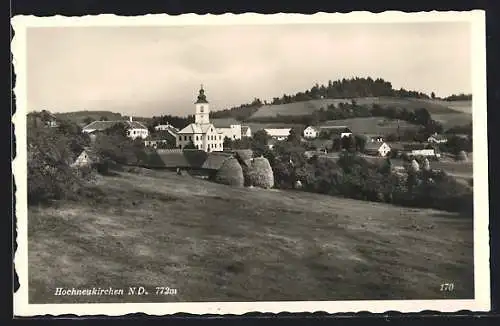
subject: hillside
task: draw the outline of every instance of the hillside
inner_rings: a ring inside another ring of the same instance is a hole
[[[101,120],[104,118],[109,121],[118,120],[124,120],[129,117],[120,113],[108,111],[91,111],[85,110],[83,111],[79,111],[59,113],[54,113],[55,116],[61,119],[67,120],[71,121],[80,125],[85,125],[85,119],[97,120]],[[147,122],[151,118],[138,117],[134,117],[134,120],[138,121]]]
[[[61,202],[55,207],[29,207],[29,303],[192,301],[233,301],[401,299],[473,299],[473,234],[472,219],[434,210],[402,208],[385,204],[365,202],[300,192],[229,187],[171,173],[158,171],[139,174],[122,173],[100,179],[98,186],[105,194],[95,196],[94,201]],[[143,296],[89,296],[75,297],[54,295],[55,287],[101,287],[126,288],[143,285],[150,294]],[[167,286],[178,290],[177,296],[154,295],[156,286]],[[452,281],[455,286],[454,292],[440,292],[440,284]]]
[[[370,105],[377,104],[385,108],[392,106],[397,107],[403,107],[409,109],[425,108],[432,114],[455,114],[467,111],[467,103],[462,101],[459,103],[435,100],[408,98],[382,97],[366,97],[364,98],[355,98],[356,103],[360,105]],[[320,99],[301,102],[297,102],[285,104],[265,105],[259,108],[257,112],[252,115],[248,120],[264,117],[273,117],[279,115],[306,115],[332,104],[337,106],[340,103],[350,103],[352,99]]]
[[[397,120],[392,120],[379,117],[368,117],[364,118],[357,118],[334,120],[327,121],[323,123],[324,125],[337,126],[346,126],[350,128],[356,133],[361,134],[375,134],[380,135],[397,134],[398,124]],[[406,130],[417,130],[418,126],[409,123],[405,121],[399,120],[399,129],[402,134]]]

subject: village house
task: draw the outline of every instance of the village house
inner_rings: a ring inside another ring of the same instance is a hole
[[[316,138],[318,136],[319,132],[318,128],[317,128],[313,126],[309,126],[304,129],[303,134],[305,138],[312,139]]]
[[[286,140],[290,134],[291,128],[268,128],[263,130],[273,139],[279,141]]]
[[[389,153],[391,150],[390,146],[387,143],[383,142],[369,142],[365,144],[364,152],[369,155],[373,155],[377,156],[386,157]]]
[[[150,134],[144,141],[144,146],[149,147],[158,148],[158,146],[169,147],[173,148],[176,147],[176,144],[179,130],[176,128],[168,124],[169,125],[159,125],[155,127],[155,128],[155,132]],[[161,128],[156,128],[156,127],[161,126]]]
[[[217,131],[218,132],[223,134],[223,139],[228,138],[231,140],[238,140],[242,138],[242,127],[240,123],[236,120],[234,119],[213,119],[212,124],[216,127]]]
[[[432,135],[426,140],[430,143],[434,143],[438,144],[442,143],[446,143],[448,140],[446,136],[435,133],[435,134]]]
[[[176,147],[182,149],[192,143],[195,148],[208,152],[217,151],[223,151],[224,134],[218,131],[214,125],[210,122],[209,115],[210,111],[209,104],[204,93],[203,85],[199,91],[198,99],[195,103],[195,122],[190,124],[180,131],[178,133]]]
[[[428,143],[406,142],[401,142],[397,143],[391,144],[391,149],[399,155],[406,155],[410,157],[422,156],[427,157],[440,157],[441,155],[435,149],[432,145]]]
[[[169,131],[178,132],[179,130],[173,126],[167,123],[168,124],[161,124],[157,125],[154,127],[155,131]]]
[[[242,139],[244,137],[252,137],[251,127],[242,125],[241,128]]]
[[[145,125],[138,121],[134,121],[132,117],[129,117],[129,120],[117,121],[94,121],[82,128],[82,132],[90,134],[104,131],[114,126],[119,123],[124,123],[127,129],[127,137],[134,139],[139,138],[143,139],[147,138],[149,134],[149,130]]]
[[[73,167],[94,167],[101,162],[101,160],[99,156],[93,149],[89,147],[85,147],[83,150],[71,165]]]

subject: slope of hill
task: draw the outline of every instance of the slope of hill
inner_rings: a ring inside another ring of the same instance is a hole
[[[449,114],[462,112],[451,108],[454,104],[456,108],[458,105],[467,106],[463,103],[459,104],[452,102],[432,100],[409,98],[381,97],[366,97],[364,98],[355,98],[356,103],[360,105],[370,105],[377,104],[383,107],[402,107],[410,109],[426,108],[432,114]],[[310,114],[321,108],[325,108],[329,105],[333,104],[337,106],[340,103],[350,103],[352,99],[323,99],[319,100],[314,100],[284,104],[270,105],[263,105],[256,113],[251,116],[249,120],[254,118],[269,117],[280,115],[305,115]]]
[[[381,135],[396,134],[398,129],[398,123],[396,120],[392,120],[379,117],[367,117],[365,118],[356,118],[336,120],[332,120],[322,123],[323,125],[338,126],[346,126],[350,128],[354,133],[365,134],[376,134]],[[404,132],[406,130],[417,130],[418,126],[409,123],[405,121],[399,120],[399,128],[400,132]]]
[[[122,114],[109,111],[91,111],[86,110],[82,111],[69,112],[59,113],[53,114],[57,117],[74,122],[78,124],[82,124],[85,119],[89,118],[93,120],[101,120],[102,117],[104,117],[108,120],[112,121],[113,120],[120,120],[124,119]]]
[[[61,202],[55,208],[31,207],[28,214],[29,296],[30,303],[196,301],[233,301],[403,299],[470,299],[474,297],[473,233],[472,218],[459,218],[452,214],[434,210],[402,208],[385,204],[365,202],[301,192],[234,188],[172,173],[154,171],[140,175],[126,173],[102,178],[97,185],[105,194],[95,196],[95,201]],[[54,288],[127,288],[135,285],[143,285],[150,294],[140,296],[96,296],[55,296]],[[158,285],[177,289],[177,295],[155,295],[155,289]],[[453,279],[455,287],[453,292],[440,292],[440,284]]]

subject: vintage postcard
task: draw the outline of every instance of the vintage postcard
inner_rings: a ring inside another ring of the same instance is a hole
[[[14,114],[16,153],[14,161],[17,246],[14,263],[21,287],[14,294],[14,315],[23,316],[73,314],[115,316],[139,312],[152,315],[305,312],[353,312],[490,311],[490,298],[485,19],[484,11],[465,12],[302,14],[182,15],[51,17],[19,16],[12,18],[16,105]]]

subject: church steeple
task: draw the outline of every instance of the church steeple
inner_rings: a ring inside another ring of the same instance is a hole
[[[200,90],[199,89],[199,94],[196,102],[194,103],[197,104],[204,103],[208,103],[207,98],[206,100],[206,95],[204,93],[203,85],[202,83]]]

